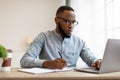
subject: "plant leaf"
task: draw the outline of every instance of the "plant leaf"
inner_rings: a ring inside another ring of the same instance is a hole
[[[7,59],[7,53],[8,53],[6,48],[2,45],[0,45],[0,57],[4,58],[2,59]]]

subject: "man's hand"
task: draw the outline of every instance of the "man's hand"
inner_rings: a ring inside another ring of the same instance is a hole
[[[42,66],[44,68],[57,69],[61,69],[65,67],[66,65],[67,67],[67,64],[65,60],[60,58],[58,58],[54,60],[49,60],[44,62]]]
[[[101,59],[99,59],[95,61],[91,66],[92,67],[96,68],[94,69],[99,69],[101,65]]]

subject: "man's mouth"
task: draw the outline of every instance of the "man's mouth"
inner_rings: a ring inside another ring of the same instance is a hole
[[[68,34],[71,34],[72,32],[72,30],[68,30]]]
[[[73,32],[71,31],[73,30],[68,30],[69,33]]]

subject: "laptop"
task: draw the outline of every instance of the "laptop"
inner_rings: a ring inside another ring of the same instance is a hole
[[[104,53],[102,61],[101,66],[99,70],[97,70],[94,68],[75,68],[75,70],[85,72],[96,73],[100,74],[101,73],[107,73],[120,71],[120,39],[108,39],[108,41],[107,41]]]

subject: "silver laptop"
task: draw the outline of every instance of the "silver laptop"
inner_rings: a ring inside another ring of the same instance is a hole
[[[101,66],[99,70],[97,70],[93,68],[76,68],[75,70],[84,72],[99,73],[106,73],[120,71],[120,39],[108,39],[104,53],[104,55],[102,61]]]

